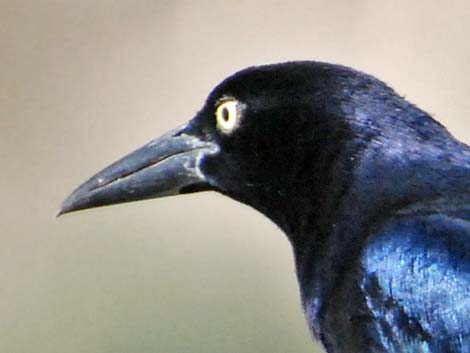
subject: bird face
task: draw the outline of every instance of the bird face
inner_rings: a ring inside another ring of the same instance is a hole
[[[282,194],[281,182],[294,159],[295,150],[292,143],[286,143],[306,124],[302,122],[300,105],[293,105],[292,101],[296,97],[289,90],[289,82],[278,76],[282,72],[259,69],[245,70],[227,79],[214,89],[201,110],[189,123],[154,140],[109,166],[91,178],[74,191],[62,204],[59,214],[93,207],[206,190],[215,190],[261,209],[264,198]],[[292,112],[291,106],[296,106],[297,110]]]
[[[61,205],[60,214],[82,209],[132,201],[206,190],[218,190],[222,192],[237,194],[249,173],[248,163],[241,163],[245,159],[256,163],[259,153],[251,135],[246,133],[254,111],[249,103],[239,98],[229,90],[222,87],[213,91],[204,107],[189,123],[170,132],[150,142],[99,172],[74,191]],[[239,146],[247,144],[244,149]]]

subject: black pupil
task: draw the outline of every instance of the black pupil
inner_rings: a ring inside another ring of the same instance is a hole
[[[229,112],[227,108],[225,106],[222,110],[222,116],[223,120],[227,122],[229,119]]]

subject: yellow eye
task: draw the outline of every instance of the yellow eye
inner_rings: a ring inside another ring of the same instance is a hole
[[[241,113],[241,104],[236,100],[232,99],[221,102],[217,108],[215,113],[216,117],[217,127],[220,131],[226,134],[229,134],[235,130],[238,126]]]

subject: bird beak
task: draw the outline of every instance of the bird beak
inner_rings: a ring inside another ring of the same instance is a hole
[[[209,189],[209,185],[200,168],[202,160],[208,155],[217,153],[218,149],[217,145],[211,142],[203,141],[187,132],[186,125],[156,139],[119,160],[98,173],[80,186],[62,203],[58,215],[78,210],[114,204],[173,195],[184,193]]]

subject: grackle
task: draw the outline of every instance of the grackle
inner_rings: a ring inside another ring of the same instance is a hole
[[[303,306],[311,331],[329,353],[402,352],[453,352],[470,353],[470,148],[457,140],[440,124],[427,114],[398,95],[384,83],[371,76],[343,66],[310,61],[301,61],[253,67],[241,71],[226,79],[211,92],[202,108],[189,123],[158,138],[101,171],[78,188],[63,202],[59,214],[93,207],[164,196],[214,190],[253,207],[268,217],[284,231],[292,245]]]

